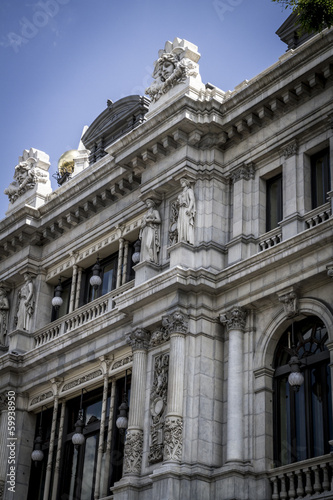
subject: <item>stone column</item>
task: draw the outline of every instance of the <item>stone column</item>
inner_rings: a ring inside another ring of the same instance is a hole
[[[80,302],[80,293],[82,277],[82,268],[78,268],[77,283],[76,289],[75,306],[75,310],[79,308]]]
[[[104,375],[103,396],[101,417],[98,451],[96,470],[96,478],[95,485],[94,498],[96,499],[100,498],[101,480],[101,475],[102,459],[104,447],[104,438],[106,418],[107,407],[108,391],[108,370],[110,365],[110,361],[103,356],[100,359],[101,365],[103,369]]]
[[[150,333],[143,329],[138,328],[132,332],[128,337],[128,342],[131,346],[133,351],[132,381],[131,384],[131,395],[128,426],[124,452],[124,475],[139,475],[141,471],[143,446],[144,401],[145,397],[147,362],[147,354],[150,337]]]
[[[103,498],[108,496],[108,482],[110,473],[111,463],[112,441],[113,427],[115,406],[116,386],[116,381],[114,378],[111,382],[111,393],[109,411],[108,428],[106,448],[105,468],[104,475],[104,480],[102,488],[101,497]]]
[[[293,236],[304,229],[304,223],[299,213],[305,209],[299,205],[304,196],[301,195],[304,193],[304,176],[300,165],[298,165],[298,148],[297,141],[293,140],[281,150],[281,154],[284,158],[282,175],[283,201],[283,219],[281,224],[282,230],[282,236],[283,240]]]
[[[50,440],[49,449],[48,459],[47,463],[45,480],[43,500],[48,500],[51,484],[51,480],[52,470],[54,466],[53,461],[53,454],[55,442],[56,423],[57,423],[58,408],[59,400],[57,394],[54,399],[54,403],[52,420]]]
[[[73,266],[73,270],[71,287],[70,300],[69,309],[69,313],[73,312],[75,303],[75,299],[76,289],[77,277],[78,267],[75,263]]]
[[[228,262],[230,264],[245,258],[250,255],[248,247],[252,243],[254,246],[253,237],[251,242],[250,236],[254,234],[255,230],[252,226],[254,222],[252,215],[252,211],[254,210],[253,187],[255,171],[253,163],[243,164],[233,172],[231,179],[233,184],[233,203],[234,209],[233,213],[232,238],[231,242],[229,243]]]
[[[60,474],[60,469],[61,455],[63,443],[62,443],[64,427],[65,414],[66,406],[66,402],[62,401],[60,417],[59,430],[58,434],[57,447],[56,458],[54,470],[54,476],[52,488],[52,500],[56,500],[59,482]]]
[[[124,238],[119,238],[119,243],[118,260],[117,277],[116,284],[116,288],[117,288],[121,285],[122,275],[123,256]]]
[[[163,318],[163,322],[170,334],[169,374],[168,383],[167,412],[165,420],[164,437],[164,449],[163,456],[164,462],[174,462],[179,463],[182,457],[183,439],[183,408],[184,386],[185,364],[185,337],[188,327],[187,320],[184,314],[178,311]]]
[[[243,418],[243,400],[244,396],[243,391],[243,337],[246,319],[246,312],[242,309],[236,307],[220,317],[221,322],[226,325],[229,333],[228,368],[228,378],[227,387],[228,393],[227,416],[227,462],[235,462],[243,461],[243,451],[244,447],[243,438],[244,433]]]
[[[122,284],[126,283],[127,268],[128,256],[129,245],[129,241],[125,240],[124,245],[124,252],[123,261],[122,280]]]

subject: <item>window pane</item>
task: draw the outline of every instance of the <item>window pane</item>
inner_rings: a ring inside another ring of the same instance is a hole
[[[104,270],[102,288],[102,295],[103,295],[111,291],[114,287],[114,266],[115,268],[114,262],[111,262],[111,263],[106,266],[105,266]]]
[[[327,194],[330,189],[330,178],[329,157],[329,153],[328,148],[315,155],[311,159],[311,174],[312,196],[312,208],[315,208],[327,202]]]
[[[83,471],[82,480],[81,495],[80,500],[92,500],[93,498],[95,478],[96,459],[98,443],[98,434],[96,434],[91,436],[86,439],[85,447],[85,451]]]
[[[295,417],[296,439],[296,449],[293,454],[293,461],[297,460],[298,461],[304,460],[308,458],[307,453],[307,437],[306,418],[305,395],[305,385],[303,384],[300,388],[298,392],[294,393],[295,399]]]
[[[267,189],[266,196],[267,197],[266,204],[267,208],[266,223],[266,231],[269,231],[275,228],[282,219],[282,175],[279,175],[267,181],[266,188]]]

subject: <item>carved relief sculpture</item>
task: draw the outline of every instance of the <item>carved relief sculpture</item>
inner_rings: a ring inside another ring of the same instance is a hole
[[[129,430],[127,433],[124,452],[124,475],[140,474],[141,470],[142,460],[143,436],[143,432],[140,430]]]
[[[4,287],[0,285],[0,345],[6,346],[7,325],[9,306],[8,298],[7,297],[7,293]]]
[[[164,441],[164,461],[181,461],[183,438],[182,440],[183,426],[182,418],[178,417],[167,417],[165,422]]]
[[[158,256],[160,248],[160,233],[161,219],[155,203],[153,199],[147,199],[146,203],[148,210],[143,218],[139,235],[141,242],[140,261],[146,261],[153,262],[158,264]]]
[[[169,244],[172,245],[176,243],[177,243],[178,239],[177,220],[178,222],[178,205],[176,201],[175,201],[171,203],[170,212],[169,234]]]
[[[46,183],[48,180],[48,176],[42,169],[37,167],[39,159],[38,154],[42,153],[32,149],[29,151],[25,150],[18,164],[15,168],[14,176],[14,180],[4,192],[8,197],[10,202],[13,203],[22,195],[29,190],[34,188],[37,182]]]
[[[150,410],[152,419],[151,426],[151,442],[149,455],[148,459],[150,464],[157,463],[163,460],[163,435],[165,419],[165,415],[167,400],[168,376],[169,358],[169,354],[162,354],[155,357],[154,368],[154,380],[150,397]]]
[[[192,188],[189,180],[185,178],[181,178],[180,181],[183,190],[177,199],[178,213],[177,229],[178,235],[178,242],[184,241],[193,245],[194,243],[194,222],[196,211],[194,192]]]
[[[145,93],[151,98],[152,102],[157,101],[162,95],[167,93],[174,86],[183,82],[190,76],[198,76],[198,67],[197,63],[200,57],[197,51],[197,47],[185,40],[176,38],[173,42],[166,42],[164,50],[159,50],[159,58],[154,64],[154,70],[153,75],[154,81],[151,86],[146,89]]]
[[[32,279],[31,275],[29,273],[25,273],[24,276],[25,282],[21,288],[18,294],[18,303],[16,319],[17,321],[16,328],[21,330],[25,330],[29,331],[30,327],[31,318],[34,312],[34,295]]]

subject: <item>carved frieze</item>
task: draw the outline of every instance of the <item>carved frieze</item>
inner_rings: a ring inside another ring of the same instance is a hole
[[[182,439],[183,431],[183,421],[181,417],[166,417],[165,423],[164,434],[164,455],[163,457],[165,461],[181,461],[182,454],[183,438]]]
[[[88,374],[82,376],[63,385],[61,393],[62,392],[64,392],[89,381],[102,375],[103,375],[103,373],[102,369],[98,369]]]
[[[131,355],[128,356],[120,360],[115,361],[112,366],[111,370],[114,370],[128,364],[132,362],[133,358],[133,356]]]
[[[30,402],[30,406],[32,406],[41,402],[52,397],[53,395],[52,389],[48,391],[43,393],[33,398]]]
[[[281,151],[282,155],[287,159],[297,154],[298,149],[298,145],[296,139],[285,146]]]
[[[150,398],[151,428],[150,434],[151,442],[148,460],[150,464],[158,463],[163,460],[163,439],[165,416],[167,401],[168,377],[169,361],[169,354],[162,354],[155,357],[154,364],[154,381],[152,387]]]
[[[123,471],[124,475],[135,475],[140,474],[141,470],[142,463],[143,441],[143,431],[139,430],[128,430],[126,438],[125,446],[124,451],[124,462]]]

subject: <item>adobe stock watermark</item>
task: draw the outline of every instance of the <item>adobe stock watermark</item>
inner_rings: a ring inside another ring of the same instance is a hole
[[[243,0],[213,0],[213,5],[216,12],[221,22],[225,21],[225,15],[229,13],[234,11],[236,7],[243,3]]]
[[[41,29],[45,27],[50,21],[53,18],[60,12],[60,6],[68,4],[71,0],[41,0],[34,5],[36,9],[30,18],[26,17],[22,17],[19,21],[20,27],[18,32],[9,32],[5,37],[5,41],[1,41],[1,45],[7,47],[11,47],[17,54],[21,47],[27,43],[37,35]]]

